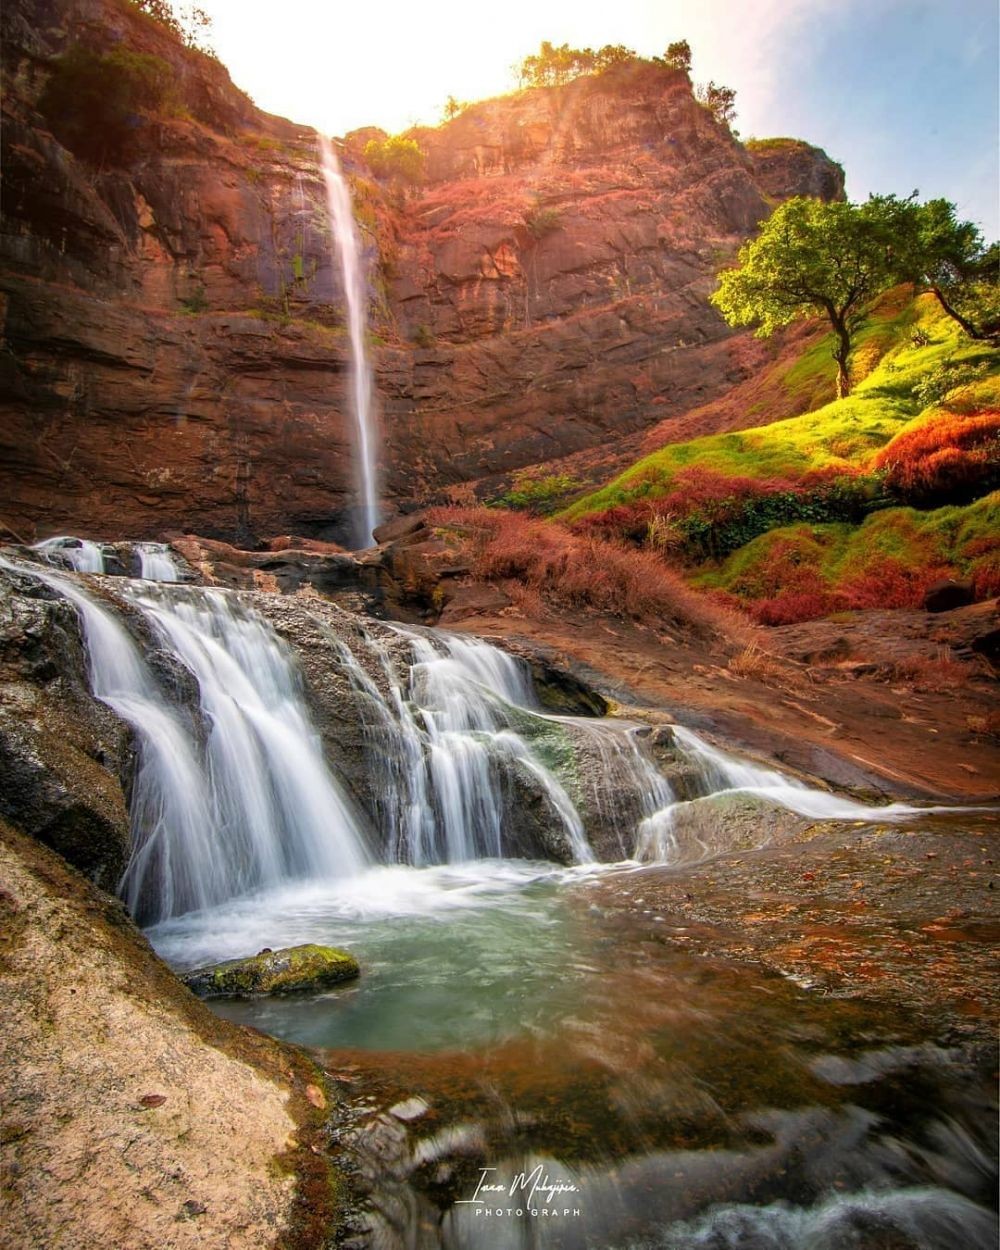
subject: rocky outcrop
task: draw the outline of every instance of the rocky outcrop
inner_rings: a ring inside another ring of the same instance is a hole
[[[108,890],[114,890],[126,864],[130,847],[129,823],[121,779],[127,779],[131,764],[129,731],[108,708],[90,696],[85,658],[74,609],[31,577],[0,568],[0,776],[0,815],[56,850],[81,871]]]
[[[304,944],[298,946],[276,950],[265,948],[253,956],[230,960],[185,974],[182,980],[199,997],[250,997],[259,995],[315,992],[359,975],[360,969],[357,960],[347,952],[315,944]]]
[[[184,48],[123,0],[10,0],[3,12],[5,190],[0,289],[4,524],[25,537],[84,528],[96,538],[151,538],[176,529],[249,545],[278,532],[334,540],[346,533],[355,496],[342,293],[331,255],[314,132],[256,111],[216,63]],[[439,129],[414,132],[428,154],[428,182],[401,201],[371,178],[360,157],[364,133],[343,148],[371,266],[377,387],[382,413],[381,489],[391,510],[435,497],[491,494],[519,467],[594,455],[603,464],[623,439],[719,394],[748,368],[735,339],[705,302],[715,270],[766,213],[769,198],[809,188],[838,195],[840,173],[822,153],[801,145],[777,167],[748,152],[695,101],[684,74],[640,62],[604,75],[475,105]],[[41,107],[54,58],[76,42],[100,51],[125,45],[168,64],[177,106],[143,123],[142,143],[116,166],[97,169],[59,144]]]
[[[155,955],[117,903],[93,887],[49,850],[0,821],[0,1097],[4,1110],[4,1244],[86,1250],[101,1245],[143,1250],[225,1245],[235,1250],[326,1244],[334,1216],[334,1178],[320,1148],[325,1103],[320,1075],[300,1051],[216,1017],[188,991]]]

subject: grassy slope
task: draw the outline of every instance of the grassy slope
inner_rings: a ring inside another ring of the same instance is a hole
[[[848,470],[865,466],[872,456],[910,422],[921,415],[921,405],[912,395],[913,387],[940,364],[994,362],[1000,369],[1000,353],[962,337],[956,324],[939,312],[931,297],[923,297],[889,318],[876,318],[859,337],[852,364],[855,376],[863,375],[852,395],[800,416],[748,429],[666,446],[646,456],[606,486],[578,500],[560,514],[559,520],[574,521],[616,505],[666,495],[678,470],[695,464],[725,474],[796,479],[811,470],[830,467]],[[808,350],[780,379],[785,387],[806,388],[833,371],[828,338]],[[995,375],[978,382],[970,399],[984,406],[1000,404],[1000,379]],[[931,337],[927,346],[913,347],[908,335],[918,327]]]
[[[748,429],[665,446],[648,455],[603,488],[571,504],[558,519],[572,522],[600,516],[606,509],[650,504],[671,492],[679,473],[696,466],[727,477],[797,481],[816,469],[853,474],[874,470],[880,451],[900,435],[1000,410],[1000,353],[964,337],[929,296],[908,303],[896,296],[887,300],[859,338],[853,360],[854,394],[795,417]],[[859,526],[846,523],[784,525],[759,536],[720,561],[691,569],[695,585],[737,596],[766,624],[810,617],[841,607],[905,606],[918,602],[923,585],[940,576],[972,576],[981,595],[998,592],[1000,576],[1000,494],[970,504],[919,511],[909,507],[889,508],[867,517]],[[804,392],[827,384],[833,369],[827,338],[811,346],[774,381],[786,388]],[[977,366],[983,375],[948,394],[947,403],[923,404],[913,390],[942,366]]]

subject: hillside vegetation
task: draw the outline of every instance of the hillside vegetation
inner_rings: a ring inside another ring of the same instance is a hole
[[[918,606],[928,585],[943,577],[970,578],[978,598],[1000,591],[1000,464],[1000,351],[967,338],[929,295],[910,301],[899,290],[886,296],[858,339],[852,360],[852,394],[790,419],[660,447],[600,489],[578,499],[556,517],[577,530],[655,550],[684,564],[691,582],[730,599],[767,625],[802,620],[844,608]],[[835,369],[826,338],[809,348],[776,382],[787,389],[806,390],[827,384]]]

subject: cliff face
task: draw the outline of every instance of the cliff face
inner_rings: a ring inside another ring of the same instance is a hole
[[[25,536],[79,528],[109,539],[182,529],[247,543],[276,532],[339,538],[355,496],[343,299],[330,254],[324,194],[313,132],[256,111],[217,63],[187,50],[121,0],[10,0],[4,10],[4,222],[0,245],[5,415],[0,434],[6,524]],[[737,343],[706,304],[716,267],[768,212],[768,200],[798,192],[842,195],[841,172],[819,151],[798,145],[777,164],[745,150],[694,101],[685,75],[640,63],[606,75],[475,105],[441,128],[414,132],[427,154],[427,182],[404,198],[372,180],[359,155],[362,135],[344,151],[370,261],[384,494],[390,510],[432,498],[488,493],[514,469],[534,464],[609,455],[607,448],[720,393],[746,371]],[[171,105],[140,124],[132,155],[102,169],[70,153],[52,134],[59,121],[39,111],[54,58],[75,43],[104,52],[120,46],[158,57],[170,66]]]

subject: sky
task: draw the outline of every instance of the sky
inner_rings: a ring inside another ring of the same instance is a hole
[[[848,197],[858,201],[873,192],[948,198],[992,240],[1000,235],[1000,173],[998,169],[1000,98],[1000,17],[996,0],[502,0],[487,5],[461,0],[198,0],[213,19],[212,44],[235,81],[261,107],[336,136],[371,124],[395,134],[415,123],[437,124],[449,94],[468,101],[505,93],[517,86],[511,67],[546,40],[580,47],[622,43],[644,56],[660,55],[670,42],[687,38],[693,51],[692,79],[728,85],[737,91],[737,127],[742,137],[796,136],[822,147],[846,168]]]

